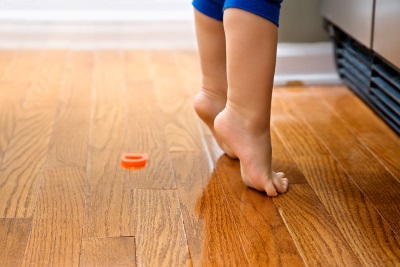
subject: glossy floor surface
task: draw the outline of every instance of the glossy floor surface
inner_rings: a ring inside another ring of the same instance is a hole
[[[221,266],[400,266],[400,138],[344,86],[330,87],[294,87],[274,88],[272,113],[273,163],[275,170],[284,171],[291,182],[288,193],[273,199],[246,187],[240,179],[239,162],[222,154],[209,132],[194,115],[192,99],[200,84],[199,65],[195,52],[161,51],[86,51],[48,50],[44,51],[0,51],[0,266]],[[144,169],[127,170],[121,168],[120,157],[123,152],[148,152],[149,160]]]

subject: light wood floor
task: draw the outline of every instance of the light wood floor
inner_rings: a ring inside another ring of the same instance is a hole
[[[170,266],[199,265],[254,266],[400,266],[400,139],[379,118],[345,87],[287,87],[274,89],[272,125],[274,169],[286,172],[291,182],[288,193],[273,199],[246,187],[241,181],[238,162],[223,155],[207,129],[199,122],[193,111],[191,101],[200,83],[197,56],[192,52],[122,51],[0,51],[0,266]],[[148,152],[150,159],[146,168],[139,170],[123,170],[119,162],[121,153],[128,152]]]

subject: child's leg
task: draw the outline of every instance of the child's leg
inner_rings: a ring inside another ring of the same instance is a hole
[[[225,35],[222,21],[217,20],[207,16],[195,10],[195,18],[196,32],[202,71],[202,87],[200,91],[196,96],[194,100],[195,109],[198,115],[207,125],[209,127],[221,148],[231,157],[235,157],[231,150],[223,144],[215,134],[214,127],[214,119],[225,107],[227,99],[227,84]]]
[[[271,99],[276,57],[277,35],[277,26],[268,20],[252,13],[236,8],[226,8],[224,15],[224,27],[226,35],[228,91],[228,98],[226,107],[217,117],[215,121],[215,128],[218,135],[233,151],[240,159],[242,171],[242,178],[247,185],[261,191],[266,191],[269,196],[276,196],[277,192],[284,193],[287,189],[288,182],[283,173],[274,173],[271,169],[271,160],[270,119]]]

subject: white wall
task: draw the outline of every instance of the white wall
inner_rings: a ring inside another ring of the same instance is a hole
[[[136,48],[161,49],[169,48],[174,49],[196,49],[193,18],[193,11],[190,0],[0,0],[0,49],[33,48],[43,47],[54,48],[91,49],[95,48],[100,49],[121,48],[132,49]],[[330,84],[339,82],[333,63],[332,49],[329,43],[313,44],[308,42],[320,41],[321,37],[315,34],[322,27],[318,9],[318,0],[285,0],[281,15],[280,41],[291,42],[303,42],[307,44],[279,44],[275,83],[281,85],[293,81],[301,81],[307,84]],[[95,23],[98,22],[114,22],[122,20],[123,23]],[[90,36],[97,36],[93,41]],[[326,38],[322,34],[322,41]]]
[[[0,19],[35,20],[47,20],[52,21],[56,20],[81,21],[119,21],[123,20],[133,21],[138,20],[142,21],[147,20],[151,21],[160,20],[173,20],[177,21],[182,20],[192,20],[193,14],[190,0],[0,0]]]
[[[191,2],[187,0],[83,0],[12,0],[0,0],[0,6],[1,8],[13,10],[65,10],[63,9],[72,10],[135,10],[139,9],[173,10],[185,10],[185,6]]]

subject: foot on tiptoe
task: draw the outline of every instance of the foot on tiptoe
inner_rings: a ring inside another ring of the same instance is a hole
[[[289,182],[282,172],[275,173],[271,169],[271,153],[272,151],[269,125],[265,126],[264,123],[251,119],[251,116],[244,115],[246,112],[228,106],[216,117],[214,125],[216,133],[224,144],[230,147],[232,152],[237,155],[240,161],[242,178],[245,184],[250,187],[260,191],[265,191],[267,195],[273,197],[278,195],[278,193],[286,193]]]
[[[219,146],[229,157],[234,158],[238,158],[233,152],[221,139],[216,133],[214,127],[214,121],[217,115],[225,108],[226,100],[226,95],[220,95],[216,94],[211,91],[205,89],[201,89],[201,90],[196,96],[194,100],[194,104],[195,110],[198,115],[202,120],[210,129]]]

